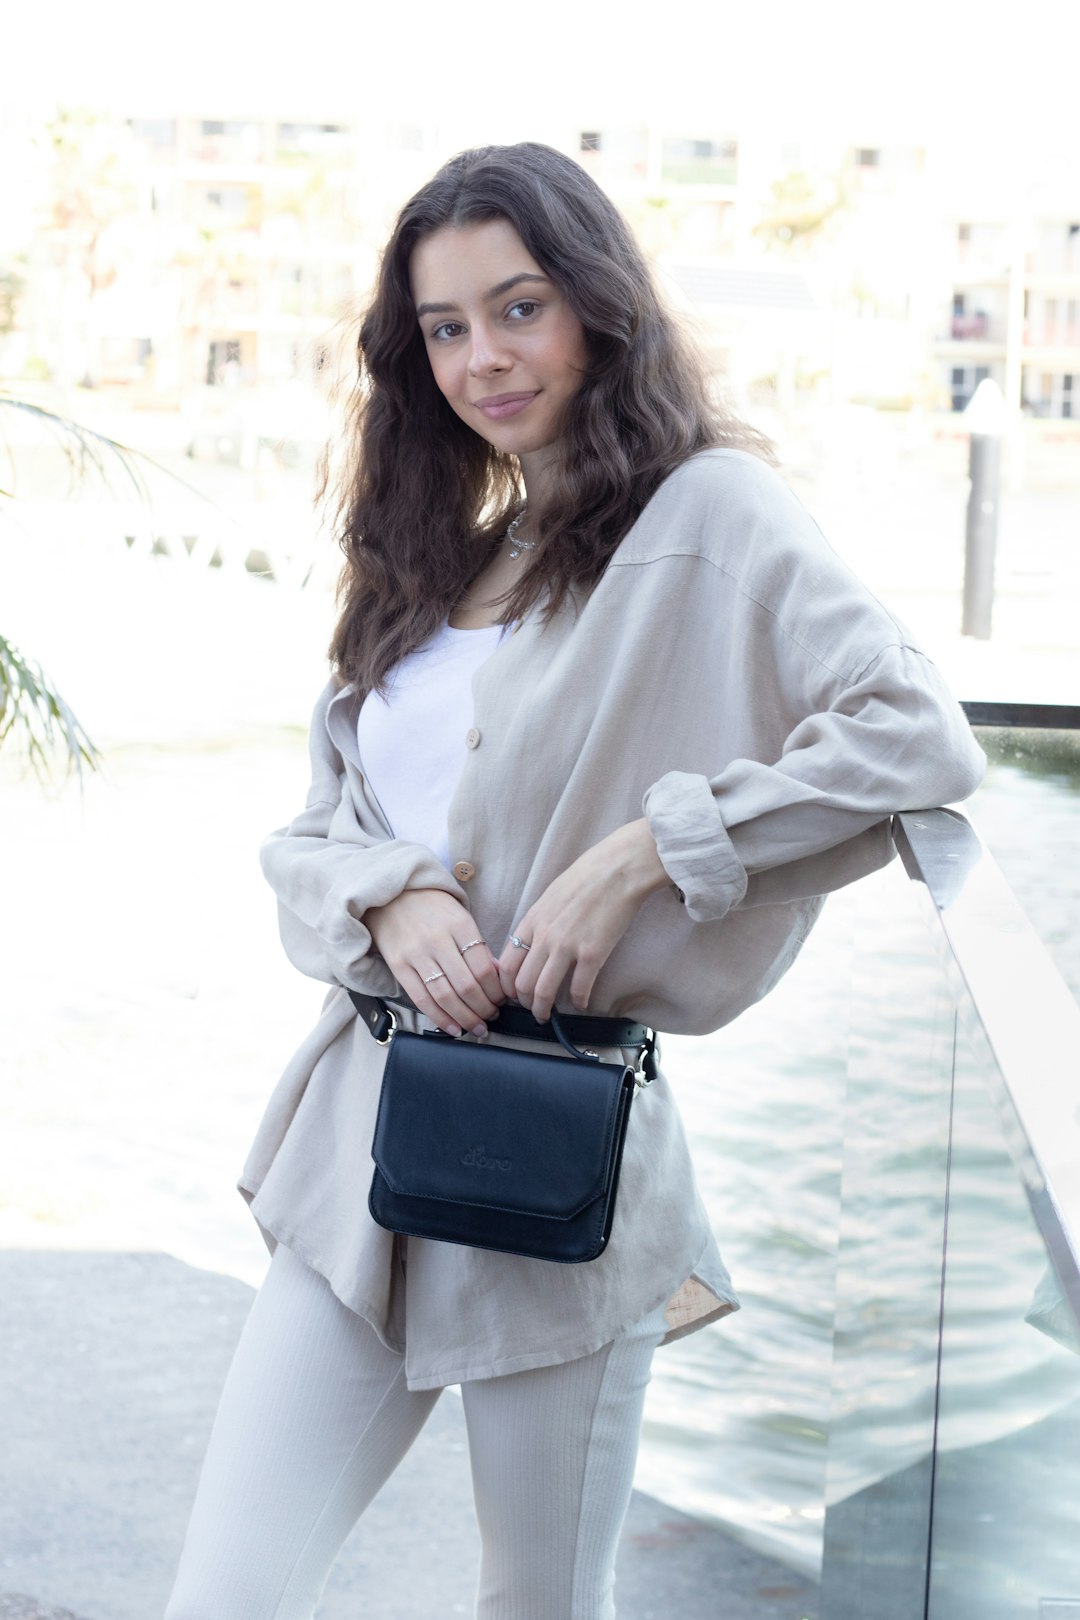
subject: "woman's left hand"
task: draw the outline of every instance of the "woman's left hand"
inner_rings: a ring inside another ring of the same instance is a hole
[[[553,882],[515,925],[512,934],[529,945],[528,952],[508,941],[496,965],[506,994],[530,1009],[537,1021],[547,1021],[560,986],[571,969],[570,997],[577,1010],[585,1011],[599,972],[649,894],[671,882],[660,861],[645,819],[624,825],[578,858]]]

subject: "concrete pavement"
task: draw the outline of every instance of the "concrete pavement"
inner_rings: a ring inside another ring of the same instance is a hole
[[[193,1268],[163,1253],[0,1250],[0,1297],[5,1321],[0,1346],[0,1431],[5,1437],[0,1525],[0,1620],[151,1620],[163,1614],[218,1393],[253,1291],[234,1278]],[[471,1614],[478,1552],[462,1408],[455,1394],[442,1398],[421,1438],[345,1544],[316,1612],[317,1620],[439,1620]],[[620,1552],[617,1588],[620,1620],[716,1620],[800,1620],[817,1615],[815,1588],[783,1566],[749,1551],[716,1529],[635,1492]]]

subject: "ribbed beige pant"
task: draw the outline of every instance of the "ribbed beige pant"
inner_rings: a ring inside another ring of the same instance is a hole
[[[279,1245],[244,1328],[222,1394],[165,1620],[309,1620],[346,1535],[418,1436],[441,1391],[409,1392],[402,1357],[384,1348],[368,1324],[336,1299],[325,1279]],[[611,1620],[615,1547],[630,1497],[644,1396],[653,1351],[665,1331],[662,1309],[598,1352],[566,1364],[462,1384],[482,1553],[477,1612],[481,1620]]]

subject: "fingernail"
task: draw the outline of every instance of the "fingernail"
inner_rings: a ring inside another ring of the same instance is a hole
[[[456,1037],[460,1037],[463,1032],[461,1027],[455,1023],[451,1023],[446,1026],[448,1033]]]
[[[481,1037],[488,1033],[487,1024],[480,1022],[473,1026],[471,1032],[474,1036]]]

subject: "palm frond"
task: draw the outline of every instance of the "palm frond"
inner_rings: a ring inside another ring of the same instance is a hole
[[[10,641],[0,634],[0,746],[13,734],[18,737],[39,780],[44,782],[52,777],[58,753],[62,752],[69,775],[73,770],[82,783],[84,769],[97,770],[103,757],[71,709],[40,665],[25,657]]]
[[[70,472],[68,494],[83,493],[94,474],[113,495],[125,494],[153,513],[151,478],[161,478],[203,507],[212,509],[218,520],[228,528],[239,528],[238,523],[216,501],[152,457],[71,418],[0,389],[0,441],[10,468],[9,487],[0,492],[12,499],[16,498],[16,449],[11,443],[4,424],[4,412],[11,411],[31,418],[54,440]],[[115,479],[118,474],[120,486],[117,490]]]

